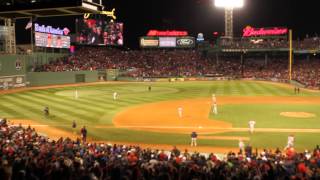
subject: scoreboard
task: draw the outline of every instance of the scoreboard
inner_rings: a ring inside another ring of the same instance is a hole
[[[59,35],[49,33],[45,33],[35,32],[35,45],[39,47],[43,47],[60,48],[70,48],[70,38],[69,36]]]

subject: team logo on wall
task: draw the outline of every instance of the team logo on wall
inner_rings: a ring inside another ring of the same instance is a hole
[[[17,71],[18,69],[18,71],[22,69],[22,61],[19,59],[17,59],[15,65]]]

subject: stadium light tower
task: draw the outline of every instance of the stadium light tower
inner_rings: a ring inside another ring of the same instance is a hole
[[[215,6],[220,8],[224,8],[225,10],[225,37],[228,38],[233,38],[233,9],[236,8],[242,8],[244,4],[244,0],[214,0],[215,2]]]

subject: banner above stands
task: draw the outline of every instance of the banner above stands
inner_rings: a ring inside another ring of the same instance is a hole
[[[195,38],[193,37],[188,36],[172,37],[174,36],[166,37],[152,37],[149,36],[145,37],[141,37],[140,40],[140,47],[145,48],[194,48],[195,46]]]
[[[147,36],[188,36],[188,32],[186,31],[178,31],[174,30],[170,31],[164,31],[154,30],[150,30],[147,34]]]
[[[283,36],[287,35],[289,31],[288,28],[279,27],[265,28],[254,28],[250,26],[248,26],[243,29],[243,37],[254,37],[271,36]]]

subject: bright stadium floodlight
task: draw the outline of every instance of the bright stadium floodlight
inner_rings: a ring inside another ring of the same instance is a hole
[[[244,5],[244,0],[215,0],[215,6],[220,8],[224,8],[225,10],[225,37],[228,38],[233,38],[233,9],[236,8],[242,8]]]
[[[243,7],[244,3],[244,0],[215,0],[215,5],[216,7],[229,8],[239,8]]]

